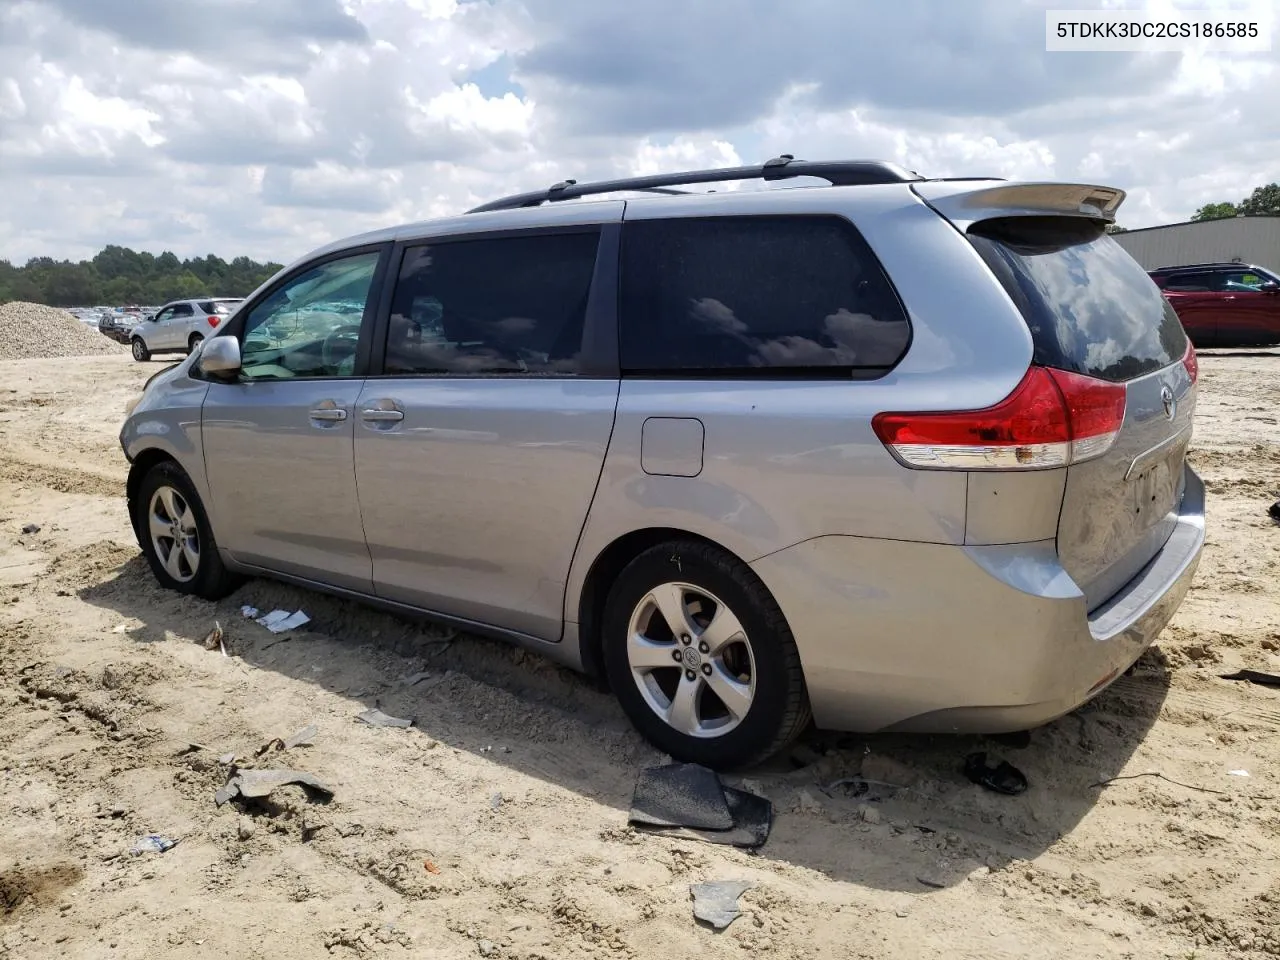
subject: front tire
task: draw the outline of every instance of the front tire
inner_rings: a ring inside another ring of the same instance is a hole
[[[131,343],[131,349],[134,360],[138,362],[143,362],[147,361],[151,358],[151,354],[144,341],[139,337],[133,337]]]
[[[808,726],[811,717],[798,651],[782,612],[761,581],[747,565],[712,545],[690,540],[665,542],[642,553],[625,568],[609,593],[603,620],[605,668],[612,688],[628,717],[647,740],[676,759],[723,770],[752,766],[784,748]]]
[[[166,588],[210,600],[219,600],[238,586],[240,578],[230,573],[222,562],[205,509],[190,479],[175,462],[167,461],[158,464],[146,474],[139,485],[136,499],[130,505],[133,524],[139,544],[156,579]]]

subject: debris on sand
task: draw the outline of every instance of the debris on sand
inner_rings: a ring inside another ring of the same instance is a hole
[[[971,782],[997,793],[1013,796],[1023,793],[1029,786],[1024,774],[1011,764],[1003,761],[994,766],[987,765],[987,753],[979,751],[968,755],[964,763],[964,773]]]
[[[211,651],[222,647],[224,633],[219,621],[215,621],[214,628],[204,637],[203,644],[204,649]]]
[[[1280,524],[1280,500],[1278,500],[1269,507],[1268,512],[1272,520],[1273,520]]]
[[[287,769],[237,770],[224,786],[215,793],[215,804],[219,807],[238,796],[253,799],[265,797],[279,787],[290,784],[300,785],[310,793],[314,793],[326,799],[333,797],[334,790],[311,774]]]
[[[318,732],[318,728],[314,724],[310,724],[286,738],[275,737],[263,744],[256,750],[255,755],[260,757],[269,752],[281,752],[302,745],[310,744]]]
[[[1237,681],[1245,681],[1257,685],[1273,687],[1280,687],[1280,675],[1265,672],[1246,669],[1241,669],[1235,673],[1227,675],[1220,675],[1222,679]]]
[[[772,805],[769,800],[746,791],[724,786],[715,772],[696,764],[676,763],[642,770],[637,782],[628,823],[658,834],[732,845],[750,849],[764,845],[772,826]]]
[[[256,622],[273,633],[280,633],[295,629],[310,622],[310,617],[300,610],[291,613],[285,610],[276,610],[264,616],[256,619]]]
[[[42,528],[39,524],[32,523],[24,525],[21,531],[24,535],[31,535],[39,533]]]
[[[367,724],[378,727],[406,728],[413,725],[413,720],[394,717],[386,714],[380,710],[375,708],[363,712],[357,715],[356,719]]]
[[[690,892],[693,898],[694,917],[718,930],[726,929],[740,914],[737,901],[742,894],[751,888],[751,884],[743,881],[714,881],[694,884],[690,886]]]
[[[131,847],[130,852],[135,855],[141,855],[147,853],[163,853],[174,847],[179,842],[157,834],[151,834],[141,838]]]

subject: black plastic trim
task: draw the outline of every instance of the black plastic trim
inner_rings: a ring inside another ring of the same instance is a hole
[[[622,223],[609,223],[601,227],[596,262],[584,320],[579,376],[590,379],[618,379],[620,374],[619,333],[620,314],[619,291]]]

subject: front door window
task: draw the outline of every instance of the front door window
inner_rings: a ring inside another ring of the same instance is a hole
[[[357,344],[367,301],[380,254],[375,251],[326,262],[296,276],[250,310],[245,322],[242,343],[242,376],[246,379],[282,379],[353,376]]]

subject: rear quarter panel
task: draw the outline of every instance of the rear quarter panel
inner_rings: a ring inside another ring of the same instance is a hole
[[[892,372],[875,381],[668,380],[623,378],[615,427],[600,482],[571,571],[566,598],[566,621],[577,621],[581,589],[591,564],[615,539],[639,529],[669,527],[709,538],[748,562],[801,541],[829,534],[949,544],[964,543],[967,484],[965,473],[907,470],[888,453],[871,428],[871,418],[880,411],[971,409],[989,405],[1007,396],[1028,368],[1032,353],[1031,336],[1021,316],[965,238],[903,186],[764,191],[733,197],[731,206],[716,198],[685,197],[628,203],[626,220],[660,217],[804,213],[846,215],[869,241],[897,289],[912,324],[912,341],[904,358]],[[706,429],[702,463],[697,476],[651,476],[640,466],[643,423],[650,417],[697,418]]]

